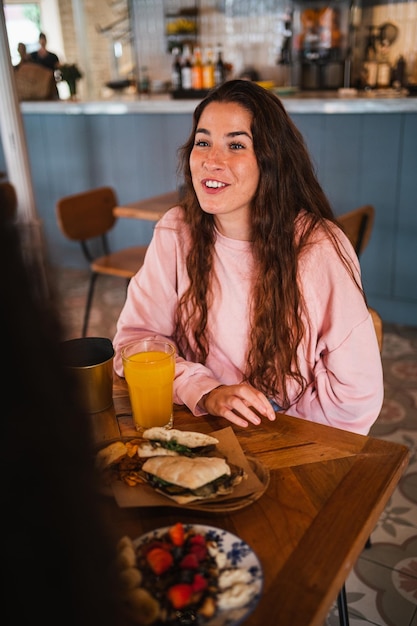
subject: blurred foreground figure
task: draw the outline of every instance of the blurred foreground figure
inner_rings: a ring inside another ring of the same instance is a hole
[[[50,626],[58,624],[67,626],[117,625],[108,573],[114,544],[100,518],[93,466],[94,454],[87,418],[80,410],[74,388],[60,359],[61,326],[54,305],[53,293],[42,265],[42,250],[31,248],[30,227],[16,225],[12,217],[3,212],[3,203],[0,207],[0,264],[3,269],[0,322],[3,336],[3,370],[2,374],[0,472],[2,483],[2,541],[1,558],[3,575],[2,590],[2,624],[25,626],[35,622]]]

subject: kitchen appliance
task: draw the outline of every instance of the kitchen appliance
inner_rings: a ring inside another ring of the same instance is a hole
[[[302,0],[295,0],[294,5],[293,20],[292,57],[293,61],[292,70],[292,82],[304,90],[334,90],[345,86],[345,68],[349,47],[349,30],[350,0],[335,0],[328,2],[317,0],[310,1]]]

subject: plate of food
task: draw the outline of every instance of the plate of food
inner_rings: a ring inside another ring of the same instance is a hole
[[[237,536],[223,529],[207,525],[195,525],[178,523],[151,531],[135,539],[124,536],[117,546],[116,564],[122,605],[129,618],[139,624],[147,624],[155,626],[183,625],[204,626],[238,626],[253,612],[261,597],[263,586],[263,573],[260,561],[249,545]]]
[[[97,453],[96,461],[110,492],[121,507],[138,506],[177,506],[217,513],[234,511],[247,506],[261,497],[269,483],[269,471],[257,459],[245,456],[231,428],[227,427],[209,435],[192,431],[182,431],[175,429],[153,428],[145,430],[142,437],[123,442],[114,442]]]

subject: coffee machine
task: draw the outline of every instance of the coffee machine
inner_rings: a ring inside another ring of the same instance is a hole
[[[333,90],[346,86],[346,64],[348,60],[350,27],[349,29],[350,11],[350,0],[332,0],[327,2],[320,0],[295,0],[293,13],[292,38],[292,83],[303,90]]]

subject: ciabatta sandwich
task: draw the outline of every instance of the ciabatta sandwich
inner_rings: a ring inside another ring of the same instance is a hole
[[[191,457],[204,455],[213,451],[219,442],[216,438],[202,433],[191,431],[183,431],[175,429],[169,429],[162,427],[152,427],[144,431],[142,436],[145,441],[138,446],[138,455],[141,457],[166,456],[187,456]]]
[[[223,459],[218,457],[156,456],[146,460],[142,467],[142,474],[145,481],[157,491],[167,496],[180,504],[186,504],[198,500],[213,498],[222,495],[230,494],[246,475],[243,469],[229,464]]]

